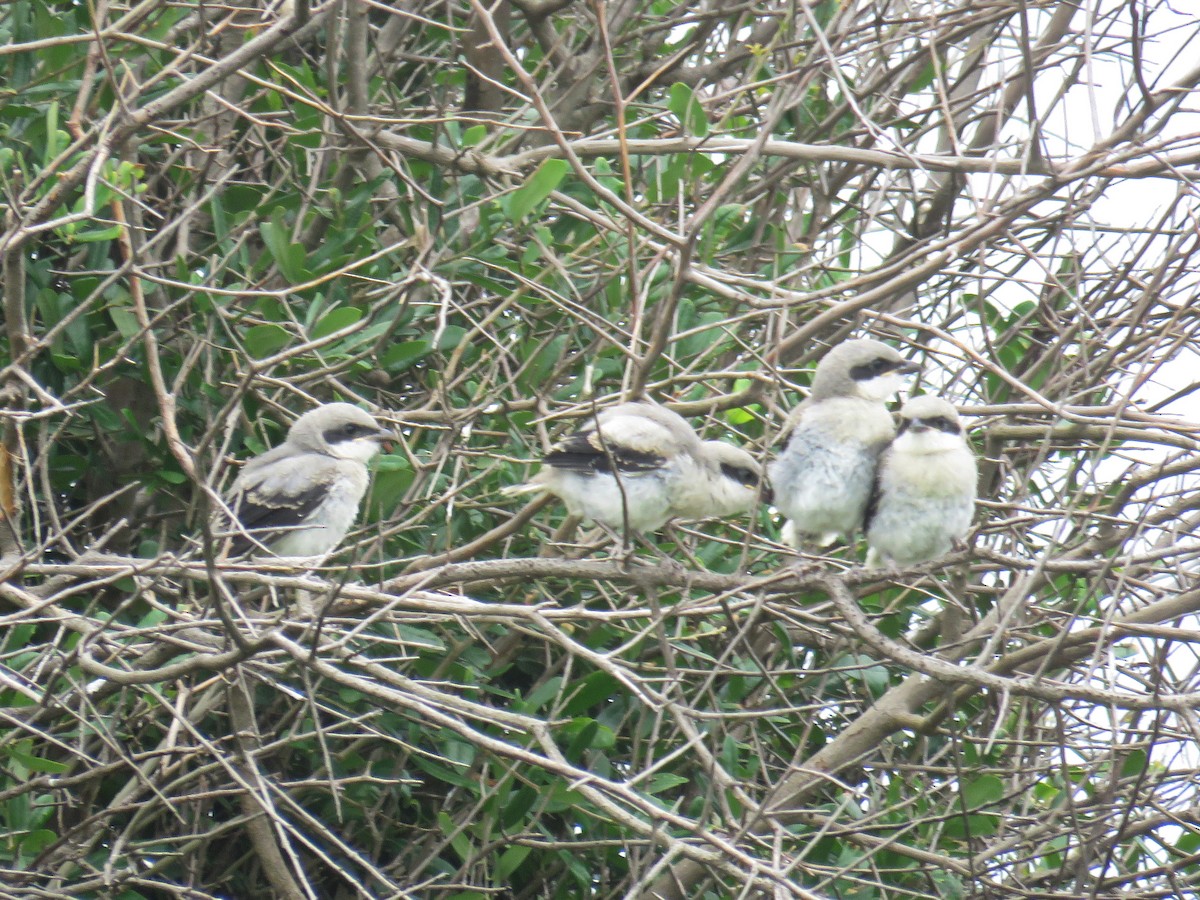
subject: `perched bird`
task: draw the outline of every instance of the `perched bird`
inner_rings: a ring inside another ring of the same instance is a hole
[[[875,490],[866,515],[865,528],[870,551],[867,565],[877,565],[881,559],[898,566],[911,566],[945,554],[966,535],[970,525],[977,492],[977,461],[967,442],[955,408],[944,399],[928,394],[910,399],[901,410],[898,434],[880,458]]]
[[[279,557],[317,557],[330,553],[343,539],[355,520],[369,481],[367,463],[397,436],[379,425],[371,415],[351,404],[339,402],[322,405],[297,418],[283,443],[247,462],[232,487],[226,504],[238,521],[231,529],[230,556],[265,550]]]
[[[561,498],[570,513],[619,531],[647,532],[656,530],[672,517],[698,518],[731,515],[748,510],[756,501],[761,468],[748,452],[720,441],[702,441],[683,417],[653,402],[637,401],[606,408],[553,446],[543,459],[544,466],[528,484],[510,492],[545,491]]]
[[[873,339],[859,339],[841,343],[827,352],[816,368],[810,395],[790,416],[785,449],[768,468],[776,506],[789,520],[783,531],[784,540],[798,548],[802,538],[814,538],[821,547],[832,543],[840,536],[847,538],[860,528],[873,485],[878,457],[894,435],[894,424],[885,403],[906,384],[906,376],[920,369],[916,364],[906,361],[894,348]]]
[[[700,445],[699,456],[702,477],[691,483],[681,483],[671,498],[672,516],[685,519],[722,518],[747,512],[757,504],[764,491],[762,483],[762,467],[748,451],[723,441],[707,440]]]

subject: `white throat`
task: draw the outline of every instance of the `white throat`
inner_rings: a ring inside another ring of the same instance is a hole
[[[917,454],[934,454],[964,448],[964,439],[959,435],[951,434],[933,429],[917,431],[909,429],[897,438],[895,442],[898,449],[902,449],[906,452]]]
[[[883,402],[889,400],[907,386],[908,379],[906,375],[896,372],[891,372],[863,381],[857,382],[857,392],[862,398],[872,401]]]
[[[340,441],[329,445],[329,454],[337,458],[357,461],[366,464],[379,453],[381,448],[378,439],[371,437],[360,437],[347,441]]]

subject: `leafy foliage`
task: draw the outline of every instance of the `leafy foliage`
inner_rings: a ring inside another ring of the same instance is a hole
[[[88,897],[734,897],[761,890],[788,897],[1187,896],[1194,880],[1195,553],[1195,155],[1184,109],[1198,77],[1172,54],[1197,39],[1196,22],[1150,0],[1080,10],[1067,4],[824,3],[721,8],[673,3],[317,4],[291,0],[276,9],[16,0],[0,9],[0,173],[4,294],[0,685],[0,877],[16,895]],[[795,566],[771,509],[725,522],[681,523],[633,549],[564,528],[565,511],[512,496],[556,434],[610,401],[643,394],[671,403],[704,433],[768,455],[824,348],[853,332],[879,334],[925,362],[921,390],[944,392],[975,417],[983,503],[974,545],[922,573],[864,572],[856,546]],[[333,398],[365,404],[403,432],[403,446],[379,462],[361,528],[329,567],[315,573],[212,559],[203,528],[238,461],[280,442],[294,413]],[[317,599],[317,619],[297,616],[298,592]],[[1083,106],[1116,110],[1112,124],[1079,116]]]

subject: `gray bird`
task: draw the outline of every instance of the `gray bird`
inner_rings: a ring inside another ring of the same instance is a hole
[[[977,462],[966,440],[955,408],[948,401],[928,394],[910,399],[902,408],[897,436],[880,458],[874,494],[866,515],[865,529],[870,550],[867,565],[876,565],[881,561],[904,567],[918,564],[948,553],[966,534],[970,526],[977,493]]]
[[[265,550],[279,557],[319,557],[330,553],[342,540],[355,521],[369,482],[368,462],[397,438],[394,433],[381,427],[371,415],[351,404],[338,402],[319,406],[296,419],[283,443],[247,462],[233,485],[226,503],[239,524],[231,529],[230,556]]]
[[[820,546],[828,546],[840,537],[848,539],[860,528],[873,485],[878,457],[894,435],[895,427],[885,402],[906,385],[906,376],[920,369],[916,364],[907,361],[893,348],[871,338],[843,342],[829,351],[818,364],[809,397],[790,415],[785,448],[768,468],[776,506],[789,520],[783,528],[783,540],[798,548],[803,538],[814,539]]]
[[[748,451],[723,441],[707,440],[702,442],[699,453],[702,477],[692,483],[683,482],[673,493],[671,502],[672,516],[685,519],[718,518],[730,517],[747,512],[758,503],[763,493],[761,465]]]
[[[732,515],[749,509],[757,499],[760,468],[748,452],[719,441],[703,442],[681,416],[653,402],[635,401],[607,408],[555,444],[543,459],[543,467],[528,483],[509,492],[545,491],[561,498],[570,513],[618,531],[648,532],[656,530],[672,517],[697,518]]]

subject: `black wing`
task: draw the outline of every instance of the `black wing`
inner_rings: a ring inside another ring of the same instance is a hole
[[[877,464],[873,481],[867,504],[865,508],[862,527],[862,533],[866,534],[877,511],[881,494],[881,479],[884,457],[881,455]]]
[[[267,493],[253,489],[242,493],[234,498],[230,505],[241,526],[249,535],[237,531],[231,538],[230,555],[242,555],[256,548],[256,542],[266,544],[280,532],[304,524],[308,517],[321,505],[327,494],[326,485],[317,485],[293,494]]]
[[[666,459],[661,455],[631,448],[612,441],[603,442],[595,430],[575,432],[562,440],[544,457],[544,463],[555,468],[574,471],[611,473],[615,467],[618,472],[629,474],[651,471],[665,466]]]

